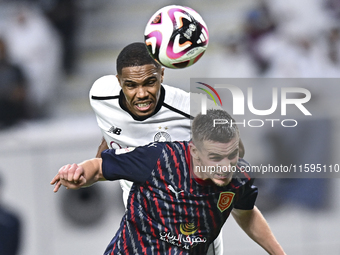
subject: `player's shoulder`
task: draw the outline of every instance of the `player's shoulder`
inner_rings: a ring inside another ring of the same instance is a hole
[[[164,102],[168,105],[169,105],[192,116],[196,116],[199,112],[201,108],[202,98],[206,96],[205,95],[198,93],[196,93],[188,92],[182,89],[167,85],[162,84],[165,90],[165,98]],[[210,101],[212,100],[207,100],[208,102],[208,109],[215,108]]]
[[[164,87],[165,93],[164,102],[165,106],[173,111],[180,112],[185,115],[189,116],[190,112],[190,93],[185,91],[182,89],[167,85],[163,84],[162,83],[163,89]]]
[[[144,149],[151,151],[153,150],[154,152],[159,151],[164,151],[164,152],[172,155],[180,153],[180,154],[187,153],[189,149],[189,142],[187,141],[175,141],[171,142],[152,142],[146,145],[138,147],[136,147],[140,149],[138,150],[146,150]]]
[[[106,75],[97,79],[93,84],[90,90],[90,97],[93,96],[97,97],[114,96],[119,95],[121,88],[118,81],[117,77],[114,75]]]
[[[162,84],[165,90],[165,101],[166,103],[170,103],[174,101],[179,101],[178,99],[190,101],[190,93],[185,91],[182,89],[178,88],[168,85]]]
[[[242,158],[239,158],[237,165],[240,167],[247,168],[245,167],[250,167],[251,166],[249,162]]]
[[[206,97],[206,95],[199,93],[197,93],[187,92],[179,88],[163,84],[163,86],[165,90],[165,96],[164,103],[171,107],[171,108],[186,114],[186,115],[191,116],[196,116],[201,111],[202,97]],[[207,102],[207,108],[210,109],[221,109],[221,107],[215,105],[213,101],[208,99]]]
[[[252,184],[254,180],[254,173],[252,173],[251,169],[251,165],[249,162],[242,158],[239,158],[238,162],[237,163],[237,167],[239,171],[237,172],[237,176],[241,178],[244,182],[248,182],[248,183]]]
[[[190,161],[189,143],[191,143],[188,141],[175,141],[171,142],[160,142],[161,147],[162,145],[162,149],[169,157],[171,154],[171,158],[177,158],[177,160],[184,160],[188,162]]]

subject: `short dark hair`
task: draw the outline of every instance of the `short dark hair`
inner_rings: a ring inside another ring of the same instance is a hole
[[[117,58],[116,64],[117,72],[118,75],[121,75],[122,71],[123,68],[126,67],[141,66],[149,64],[153,64],[157,68],[161,68],[161,65],[152,58],[149,53],[146,47],[145,43],[137,42],[130,44],[123,48],[123,49],[119,54]]]
[[[217,109],[209,109],[205,115],[199,114],[194,118],[191,129],[192,133],[192,140],[195,146],[199,148],[202,144],[204,140],[207,140],[224,143],[228,143],[230,141],[235,137],[239,135],[239,131],[234,119],[229,115],[226,111]],[[214,126],[217,120],[223,120],[224,124],[217,124]]]

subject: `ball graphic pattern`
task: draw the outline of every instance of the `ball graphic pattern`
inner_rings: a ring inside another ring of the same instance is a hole
[[[170,5],[162,8],[155,13],[150,19],[146,26],[144,34],[146,46],[151,56],[163,66],[171,68],[184,68],[190,66],[198,61],[204,53],[208,45],[209,37],[207,26],[201,16],[194,10],[190,8],[176,5]]]

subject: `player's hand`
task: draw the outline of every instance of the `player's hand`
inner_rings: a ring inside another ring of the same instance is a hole
[[[53,178],[50,184],[55,186],[53,192],[57,192],[62,185],[66,187],[68,189],[78,189],[85,185],[86,183],[86,179],[84,176],[84,171],[83,167],[76,164],[72,164],[72,165],[68,164],[60,168],[57,175]]]

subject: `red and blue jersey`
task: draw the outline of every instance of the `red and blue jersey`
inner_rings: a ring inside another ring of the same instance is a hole
[[[253,180],[245,173],[240,171],[227,186],[219,187],[208,181],[197,180],[190,167],[191,161],[188,142],[164,142],[162,143],[154,143],[141,147],[112,150],[107,150],[102,153],[103,162],[102,167],[104,177],[109,180],[125,179],[134,182],[130,192],[126,211],[118,231],[107,248],[104,254],[153,254],[157,255],[172,254],[206,254],[209,244],[214,241],[233,208],[248,210],[253,209],[257,194],[257,188],[253,185]],[[249,164],[241,158],[236,166],[240,169]]]

